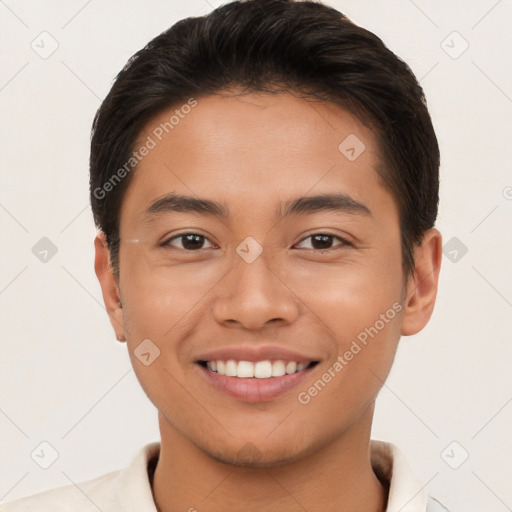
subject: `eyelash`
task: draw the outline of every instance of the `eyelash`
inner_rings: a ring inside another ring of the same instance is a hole
[[[317,252],[324,252],[334,250],[338,247],[353,246],[351,242],[345,238],[333,234],[321,232],[311,234],[299,241],[299,244],[306,240],[320,235],[332,238],[337,239],[342,242],[339,246],[336,246],[325,249],[308,249]],[[187,232],[172,237],[162,243],[161,246],[165,248],[170,248],[183,250],[187,252],[197,252],[201,249],[193,250],[188,250],[183,248],[175,247],[169,244],[171,241],[182,238],[188,235],[195,235],[204,238],[205,240],[209,240],[207,236],[197,233],[191,232]]]

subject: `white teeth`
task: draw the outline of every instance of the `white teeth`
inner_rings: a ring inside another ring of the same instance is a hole
[[[308,367],[310,363],[306,362],[298,363],[294,361],[290,361],[286,363],[282,360],[278,360],[274,361],[266,360],[255,362],[246,361],[242,360],[238,362],[232,359],[225,361],[219,360],[206,362],[206,367],[211,371],[231,377],[246,378],[253,378],[264,379],[274,377],[280,377],[286,375],[290,375],[302,371]]]
[[[232,360],[228,360],[226,363],[225,368],[225,375],[228,376],[237,376],[237,365],[236,361]]]
[[[274,361],[272,365],[272,377],[276,377],[285,375],[285,365],[283,361]]]
[[[269,361],[260,361],[255,364],[254,369],[254,377],[259,378],[268,378],[272,376],[272,363]]]
[[[241,361],[238,363],[237,370],[237,377],[242,378],[250,378],[254,377],[254,367],[255,365],[251,362],[245,361]]]
[[[293,361],[291,361],[287,363],[285,368],[286,374],[292,374],[296,372],[297,368],[297,363]]]

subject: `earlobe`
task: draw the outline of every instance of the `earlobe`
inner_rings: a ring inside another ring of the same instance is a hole
[[[430,319],[434,308],[437,292],[442,255],[442,235],[436,228],[432,228],[425,233],[421,246],[415,246],[414,252],[415,262],[415,269],[413,275],[409,277],[406,296],[404,302],[404,311],[401,334],[405,336],[416,334],[424,328]]]
[[[116,338],[120,341],[126,341],[123,313],[120,297],[119,289],[110,265],[110,253],[104,232],[99,231],[94,240],[95,250],[95,272],[100,284],[105,305],[111,323],[116,333]]]

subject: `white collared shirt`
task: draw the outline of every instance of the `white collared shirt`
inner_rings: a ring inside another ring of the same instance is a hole
[[[0,512],[25,512],[29,511],[46,512],[115,512],[157,512],[153,497],[148,471],[148,462],[158,456],[160,449],[160,442],[155,442],[146,445],[140,450],[129,466],[124,469],[112,472],[88,481],[49,490],[5,504],[0,507]],[[428,497],[421,483],[415,478],[400,451],[395,445],[381,441],[371,440],[371,462],[374,470],[381,480],[389,481],[389,494],[386,512],[444,512],[448,510],[438,502]]]

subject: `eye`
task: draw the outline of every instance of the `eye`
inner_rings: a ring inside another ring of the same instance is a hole
[[[304,238],[300,243],[311,239],[310,245],[309,249],[310,248],[314,250],[329,250],[337,247],[350,246],[354,245],[346,239],[339,236],[325,233],[317,233]],[[332,245],[333,239],[337,239],[343,243],[334,246]]]
[[[172,244],[173,241],[182,239],[181,243],[176,247],[182,249],[189,251],[193,251],[205,248],[203,246],[204,242],[209,240],[206,236],[196,233],[184,233],[179,235],[174,236],[161,244],[164,247],[171,247],[175,249],[176,245]]]
[[[210,247],[216,247],[206,236],[196,233],[185,233],[176,235],[161,244],[165,248],[179,248],[191,252],[206,248],[203,244],[207,241],[211,244]],[[326,233],[316,233],[305,238],[299,242],[299,245],[310,239],[310,247],[301,247],[304,248],[322,251],[329,250],[337,247],[352,246],[351,242],[344,238],[339,236]],[[338,239],[341,243],[333,246],[333,240]],[[175,241],[180,241],[179,244],[171,242]]]

